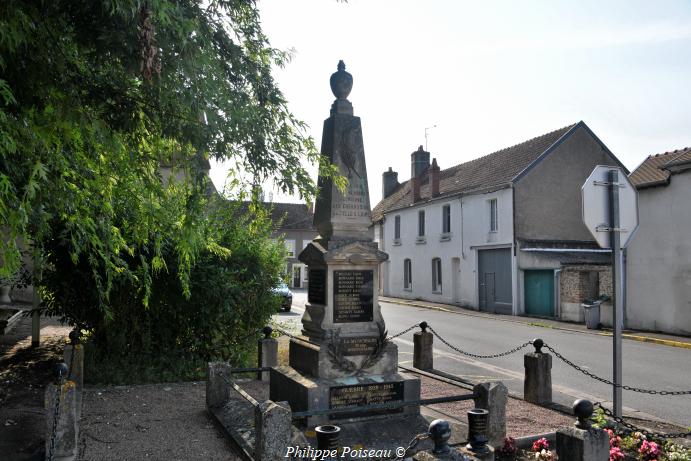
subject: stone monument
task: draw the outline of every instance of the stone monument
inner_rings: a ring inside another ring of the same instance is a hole
[[[390,402],[418,400],[420,396],[420,380],[398,373],[398,347],[389,341],[378,301],[380,264],[389,258],[387,254],[379,250],[372,236],[370,204],[361,123],[347,97],[354,81],[341,60],[336,71],[331,77],[330,84],[336,99],[332,105],[330,116],[324,123],[321,151],[348,181],[346,191],[339,190],[328,177],[318,177],[319,194],[317,198],[314,219],[319,236],[300,253],[299,260],[308,266],[309,276],[308,300],[302,320],[302,336],[290,340],[289,367],[278,367],[272,370],[270,378],[270,398],[275,401],[288,401],[293,412],[344,408]],[[408,406],[400,409],[371,411],[367,413],[309,416],[306,422],[309,426],[335,421],[367,419],[385,414],[419,414],[419,406]]]

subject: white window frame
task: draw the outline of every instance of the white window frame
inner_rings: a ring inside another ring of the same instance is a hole
[[[296,242],[294,239],[286,239],[285,241],[285,245],[287,252],[288,258],[295,258]]]
[[[499,229],[498,216],[498,200],[495,198],[489,200],[489,232],[497,233]]]
[[[432,258],[432,291],[435,293],[442,293],[443,279],[443,274],[442,269],[441,258]]]

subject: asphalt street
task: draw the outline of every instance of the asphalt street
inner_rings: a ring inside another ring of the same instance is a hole
[[[451,344],[469,353],[487,355],[505,351],[539,337],[571,361],[592,373],[607,379],[612,378],[612,337],[558,330],[489,318],[464,315],[390,303],[380,302],[388,333],[392,335],[424,320]],[[666,391],[691,389],[691,350],[630,340],[623,340],[623,383],[633,387]],[[523,355],[530,347],[505,357],[478,360],[458,354],[435,338],[434,347],[434,368],[472,381],[501,380],[513,394],[523,395]],[[569,406],[579,397],[611,404],[612,388],[580,373],[553,356],[552,378],[554,402]],[[663,396],[623,391],[624,413],[644,412],[687,427],[691,425],[691,396]],[[399,364],[412,366],[413,331],[395,340],[399,347]],[[292,313],[280,315],[282,321],[298,323],[306,300],[305,291],[296,291],[294,298]]]

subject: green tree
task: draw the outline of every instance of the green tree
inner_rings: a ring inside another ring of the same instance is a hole
[[[111,304],[109,297],[114,284],[129,282],[145,306],[151,295],[152,280],[157,272],[171,270],[178,276],[184,294],[190,295],[190,274],[199,255],[227,255],[218,233],[208,231],[207,179],[198,166],[210,158],[227,161],[235,173],[262,180],[272,175],[280,189],[310,199],[316,188],[301,164],[303,158],[316,163],[320,158],[303,124],[292,115],[271,74],[271,67],[284,65],[290,56],[272,47],[262,31],[254,0],[205,1],[127,0],[76,1],[72,0],[5,0],[0,5],[0,241],[1,275],[16,272],[21,262],[20,248],[30,246],[41,271],[67,270],[67,260],[80,278],[73,282],[93,292],[93,304],[107,317]],[[167,187],[160,179],[159,164],[175,160],[187,170],[187,181]],[[61,305],[46,284],[46,298]],[[324,175],[335,170],[323,162],[319,166]]]

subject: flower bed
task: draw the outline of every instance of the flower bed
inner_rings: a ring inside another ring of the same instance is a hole
[[[626,433],[622,432],[617,432],[612,428],[604,428],[609,437],[610,451],[609,461],[691,461],[691,449],[686,448],[668,441],[663,443],[650,440],[643,434],[639,432]],[[495,452],[496,459],[500,461],[525,461],[529,460],[550,461],[557,460],[559,456],[551,449],[547,439],[542,438],[534,442],[530,450],[519,449],[514,438],[508,437],[504,440],[504,445]]]

